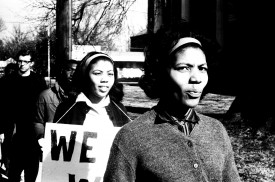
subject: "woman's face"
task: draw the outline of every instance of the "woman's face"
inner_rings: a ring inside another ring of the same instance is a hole
[[[171,99],[182,105],[193,108],[198,105],[202,92],[206,85],[208,81],[208,76],[207,69],[208,69],[205,55],[201,49],[197,48],[188,47],[183,49],[176,52],[174,56],[174,61],[171,66],[168,70],[168,74],[170,78],[172,86],[173,87],[169,88],[172,92],[172,97]]]
[[[91,65],[91,68],[89,72],[89,79],[91,83],[90,85],[90,89],[91,93],[90,96],[94,97],[93,99],[97,100],[99,99],[100,100],[108,95],[108,94],[114,83],[115,78],[114,75],[114,69],[113,64],[109,61],[100,59],[100,60],[96,62],[97,63]]]

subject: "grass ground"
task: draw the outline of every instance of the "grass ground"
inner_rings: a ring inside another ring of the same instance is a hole
[[[246,126],[240,119],[237,123],[230,123],[225,125],[231,138],[233,149],[235,153],[235,158],[238,170],[241,177],[243,181],[252,182],[274,182],[275,180],[275,135],[271,135],[270,133],[266,133],[263,131],[258,131],[257,135],[253,135],[251,129],[246,127]]]

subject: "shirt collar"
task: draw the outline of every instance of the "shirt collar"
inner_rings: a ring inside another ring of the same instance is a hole
[[[82,91],[77,97],[76,100],[76,102],[86,102],[87,106],[91,107],[92,108],[100,108],[100,107],[102,108],[108,106],[110,104],[110,100],[109,96],[107,96],[98,103],[96,104],[92,103],[86,96]]]
[[[62,88],[58,83],[59,82],[56,82],[53,88],[55,91],[59,100],[62,101],[67,98],[69,97],[65,94],[65,92]]]
[[[160,107],[162,106],[159,104],[155,107],[155,110],[159,119],[163,121],[164,122],[168,122],[173,124],[173,123],[182,121],[189,122],[195,124],[197,124],[200,120],[200,119],[196,112],[193,108],[189,108],[185,115],[185,117],[180,120],[180,121],[176,118],[172,116],[166,111],[164,107]]]

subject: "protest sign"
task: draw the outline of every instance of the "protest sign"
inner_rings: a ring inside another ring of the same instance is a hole
[[[120,128],[118,127],[97,127],[88,129],[81,125],[75,125],[48,123],[47,122],[45,132],[45,146],[43,146],[43,152],[42,173],[41,182],[102,182],[108,159],[111,145],[116,134]]]

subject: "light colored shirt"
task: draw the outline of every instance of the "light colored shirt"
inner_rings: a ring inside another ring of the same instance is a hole
[[[97,104],[92,103],[85,95],[84,93],[80,93],[77,97],[76,102],[81,102],[79,101],[86,102],[86,104],[91,108],[87,114],[83,124],[85,126],[83,127],[96,128],[101,128],[103,129],[107,127],[109,128],[114,127],[112,122],[110,119],[108,114],[106,110],[106,106],[109,105],[110,101],[109,95]]]

